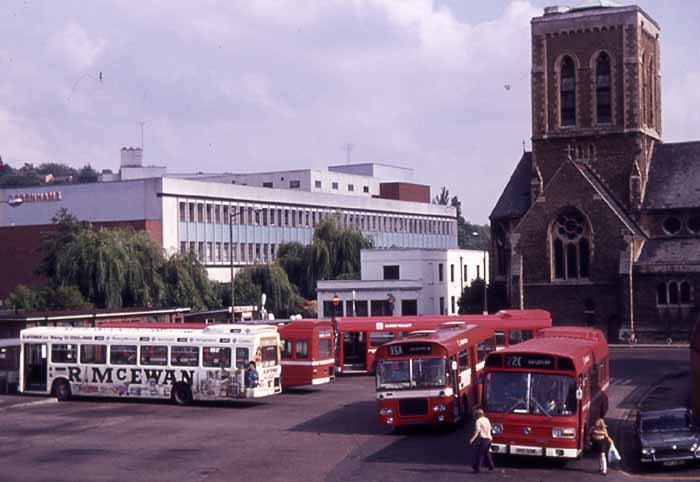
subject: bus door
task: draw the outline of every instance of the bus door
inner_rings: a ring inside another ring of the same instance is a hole
[[[460,407],[460,373],[458,367],[458,363],[454,356],[450,360],[449,370],[451,375],[452,382],[454,395],[453,406],[453,420],[457,420],[461,414],[463,417],[462,409],[466,410],[466,407]]]
[[[366,336],[364,332],[345,332],[343,335],[343,361],[344,371],[366,371],[367,344]]]
[[[48,352],[47,345],[43,343],[25,343],[23,347],[24,351],[24,386],[26,391],[47,391],[47,374]]]

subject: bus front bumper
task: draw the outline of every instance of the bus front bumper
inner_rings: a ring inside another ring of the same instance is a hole
[[[490,449],[492,453],[499,454],[505,454],[523,456],[548,457],[552,458],[575,459],[579,457],[581,453],[580,449],[570,448],[550,448],[522,445],[492,443]]]

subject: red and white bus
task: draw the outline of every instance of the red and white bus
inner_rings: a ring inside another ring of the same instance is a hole
[[[491,449],[493,453],[571,459],[578,458],[582,453],[588,430],[598,417],[604,416],[608,408],[609,362],[608,344],[603,333],[597,329],[569,327],[542,329],[533,339],[491,354],[486,359],[483,392],[483,407],[492,424],[494,440]]]
[[[244,324],[263,324],[276,326],[281,340],[282,357],[281,362],[282,368],[281,383],[283,389],[294,387],[325,384],[334,379],[334,345],[333,326],[330,321],[313,319],[302,319],[298,320],[258,320]],[[103,327],[119,328],[202,329],[208,326],[216,326],[202,323],[166,323],[130,322],[112,322],[99,325]]]
[[[336,364],[338,373],[374,373],[374,358],[377,348],[385,343],[399,338],[411,332],[419,330],[433,330],[443,326],[457,326],[461,324],[476,324],[493,328],[496,333],[496,341],[498,349],[532,338],[536,330],[552,326],[551,314],[543,310],[503,310],[494,314],[486,315],[445,315],[388,317],[344,317],[335,319],[338,332],[338,349],[336,355]]]
[[[328,383],[335,378],[334,337],[333,326],[331,322],[326,320],[306,319],[300,319],[277,325],[282,345],[282,384],[283,388],[323,384]]]
[[[380,346],[376,353],[376,395],[380,425],[398,427],[417,424],[438,425],[454,424],[469,415],[479,399],[478,376],[483,368],[487,354],[496,349],[493,329],[474,325],[423,331]]]

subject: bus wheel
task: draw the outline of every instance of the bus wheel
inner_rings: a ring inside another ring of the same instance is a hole
[[[59,380],[54,383],[53,389],[53,393],[59,401],[66,401],[70,400],[72,394],[70,386],[68,382],[64,380]]]
[[[192,401],[192,394],[189,385],[182,383],[178,383],[173,386],[171,396],[175,403],[181,406],[189,405]]]

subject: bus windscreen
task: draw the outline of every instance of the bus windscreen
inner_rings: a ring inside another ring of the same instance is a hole
[[[511,413],[553,416],[567,416],[574,415],[577,409],[576,388],[576,379],[570,376],[539,373],[509,372],[493,372],[486,375],[485,386],[485,397],[484,404],[487,411],[497,413]]]
[[[378,388],[390,389],[407,388],[415,388],[444,387],[446,383],[446,360],[443,358],[415,358],[408,360],[385,360],[378,363],[377,370],[377,382]]]

